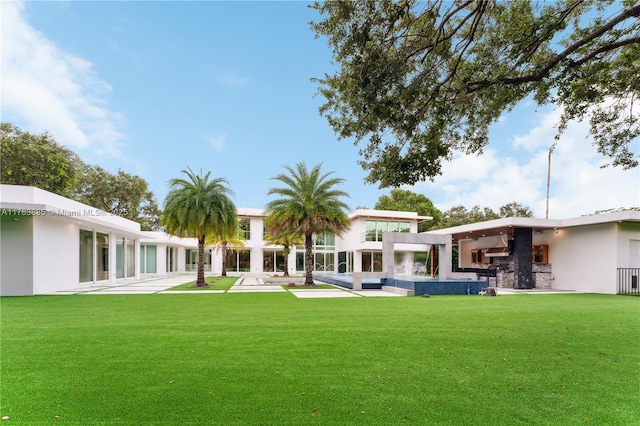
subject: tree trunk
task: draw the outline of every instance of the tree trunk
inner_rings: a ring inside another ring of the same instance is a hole
[[[305,281],[304,286],[314,286],[313,275],[312,276],[313,270],[313,266],[312,243],[312,233],[305,233]]]
[[[221,275],[222,277],[226,277],[227,276],[226,263],[226,249],[227,243],[223,242],[221,245],[222,263],[222,270]]]
[[[198,259],[197,274],[196,287],[206,287],[207,285],[205,281],[204,270],[204,253],[205,237],[202,233],[198,238]]]
[[[284,262],[284,276],[289,276],[288,269],[288,259],[290,252],[290,248],[287,246],[285,246],[283,250]]]

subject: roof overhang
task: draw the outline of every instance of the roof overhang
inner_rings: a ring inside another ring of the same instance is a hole
[[[349,214],[349,218],[353,220],[358,218],[392,220],[398,220],[420,222],[429,221],[434,218],[430,216],[421,216],[414,212],[408,212],[385,210],[361,209],[356,209],[353,213]]]
[[[526,228],[536,232],[584,226],[588,226],[609,223],[640,223],[640,211],[634,210],[627,210],[618,212],[583,216],[567,219],[543,219],[514,217],[498,219],[436,230],[426,232],[428,233],[441,234],[450,234],[454,243],[461,240],[501,235],[512,235],[515,228]]]

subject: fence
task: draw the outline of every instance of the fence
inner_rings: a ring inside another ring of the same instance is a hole
[[[617,294],[640,296],[640,285],[639,281],[640,273],[640,268],[618,268],[617,287]]]

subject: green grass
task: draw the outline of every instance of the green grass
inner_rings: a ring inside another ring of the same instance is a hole
[[[205,282],[207,282],[210,287],[195,287],[196,281],[188,282],[171,288],[168,290],[192,290],[196,291],[205,290],[227,290],[232,287],[239,277],[218,277],[210,276],[205,278]]]
[[[7,297],[0,299],[1,343],[0,416],[9,416],[8,424],[48,425],[53,424],[92,425],[96,424],[379,425],[413,424],[504,425],[640,425],[640,299],[605,295],[525,295],[490,297],[468,296],[320,299],[298,299],[288,293],[204,294],[195,297],[183,294]]]
[[[285,285],[281,285],[286,289],[291,290],[309,289],[311,290],[324,289],[341,290],[341,289],[335,286],[328,284],[317,284],[313,286],[306,286],[303,284],[298,284],[294,287],[290,287],[286,284],[283,284]]]

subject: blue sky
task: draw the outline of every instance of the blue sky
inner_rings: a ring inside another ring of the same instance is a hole
[[[309,167],[322,161],[324,170],[346,180],[342,188],[352,196],[345,201],[352,207],[373,207],[380,196],[390,191],[363,182],[365,174],[358,165],[358,149],[350,140],[338,140],[324,118],[317,113],[323,98],[314,96],[317,88],[309,79],[332,72],[331,53],[323,39],[315,39],[307,23],[318,17],[304,2],[2,2],[2,118],[36,134],[47,129],[59,142],[78,153],[84,161],[114,172],[119,168],[146,179],[161,205],[168,190],[166,182],[188,166],[229,180],[236,206],[260,208],[266,205],[268,189],[279,184],[269,179],[284,171],[283,166],[305,161]],[[491,143],[481,157],[458,155],[445,164],[443,177],[405,188],[426,195],[443,211],[455,205],[498,207],[513,200],[531,207],[537,217],[545,217],[547,158],[559,112],[524,102],[493,126]],[[586,138],[586,124],[571,125],[560,141],[552,161],[550,217],[572,217],[605,209],[640,205],[640,171],[599,168],[605,161]]]

